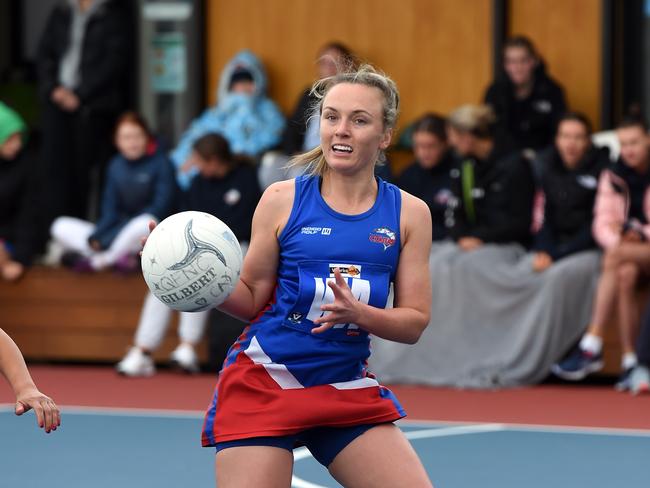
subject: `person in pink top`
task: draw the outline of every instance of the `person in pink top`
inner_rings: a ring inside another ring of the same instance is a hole
[[[639,320],[636,287],[641,276],[650,275],[650,151],[650,138],[645,122],[634,117],[623,121],[616,129],[621,148],[619,161],[601,173],[594,210],[593,236],[603,250],[602,272],[597,288],[590,325],[575,349],[564,359],[552,368],[553,373],[564,379],[577,381],[603,368],[602,354],[604,329],[612,312],[616,312],[616,320],[619,324],[622,349],[622,375],[616,386],[621,390],[627,390],[629,375],[637,363],[635,344]]]

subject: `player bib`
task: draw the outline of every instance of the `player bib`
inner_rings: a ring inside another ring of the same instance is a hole
[[[332,289],[328,286],[328,282],[335,282],[334,271],[337,267],[346,281],[354,297],[361,302],[379,308],[386,308],[390,290],[390,266],[375,263],[353,262],[344,263],[321,260],[310,260],[298,262],[299,287],[298,298],[283,322],[285,326],[296,329],[308,334],[312,334],[311,329],[317,326],[312,321],[329,313],[321,310],[322,305],[333,303],[335,299]],[[322,339],[352,342],[368,341],[368,333],[357,325],[352,323],[336,324],[327,331],[313,335]]]

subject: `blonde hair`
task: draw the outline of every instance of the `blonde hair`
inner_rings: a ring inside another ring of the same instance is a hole
[[[320,117],[323,101],[328,92],[335,86],[343,83],[358,84],[379,89],[383,96],[383,112],[382,116],[384,129],[387,130],[395,127],[399,110],[399,93],[396,85],[392,79],[368,64],[363,64],[358,68],[340,72],[333,76],[319,80],[313,85],[310,94],[318,100],[311,109],[311,117]],[[303,167],[303,172],[313,176],[318,175],[322,176],[328,168],[320,143],[317,147],[305,153],[297,155],[289,162],[288,167]],[[386,159],[385,154],[382,149],[375,164],[382,164]]]
[[[496,121],[496,117],[492,108],[487,105],[474,105],[468,104],[460,107],[453,111],[449,116],[447,120],[450,126],[460,132],[467,132],[481,139],[492,138]]]

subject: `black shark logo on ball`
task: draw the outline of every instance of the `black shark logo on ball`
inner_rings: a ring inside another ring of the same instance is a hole
[[[178,270],[187,266],[192,262],[202,253],[211,253],[217,256],[218,259],[226,266],[227,266],[225,258],[221,252],[214,246],[195,237],[192,233],[192,228],[193,220],[190,220],[187,224],[184,232],[188,250],[186,256],[179,262],[168,268],[170,270]]]

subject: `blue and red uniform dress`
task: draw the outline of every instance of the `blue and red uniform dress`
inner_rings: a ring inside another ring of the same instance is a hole
[[[345,215],[332,210],[321,197],[319,177],[303,176],[295,179],[295,196],[290,217],[279,238],[280,256],[274,298],[245,330],[230,350],[222,368],[212,402],[206,414],[202,436],[202,446],[213,446],[217,443],[255,437],[286,436],[317,427],[344,427],[393,421],[405,416],[403,409],[391,391],[379,384],[367,370],[367,359],[370,354],[370,338],[368,333],[354,324],[338,324],[324,333],[312,334],[313,320],[322,315],[321,305],[335,301],[327,282],[334,279],[334,268],[339,268],[356,299],[382,309],[387,306],[399,259],[401,194],[398,188],[378,178],[378,193],[374,206],[360,215]]]

